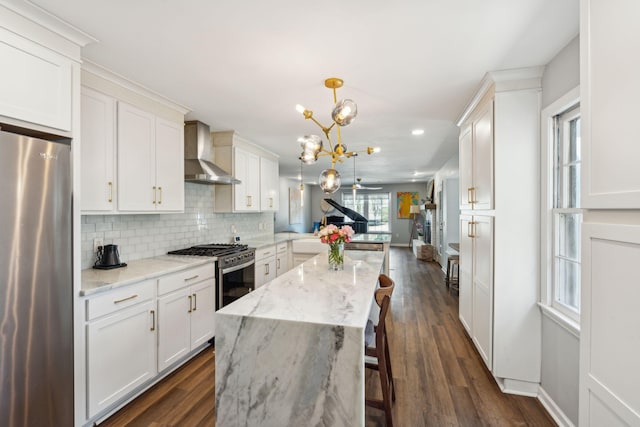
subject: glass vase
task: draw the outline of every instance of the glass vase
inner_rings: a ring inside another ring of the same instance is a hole
[[[329,270],[344,270],[344,243],[331,243],[329,245],[328,258]]]

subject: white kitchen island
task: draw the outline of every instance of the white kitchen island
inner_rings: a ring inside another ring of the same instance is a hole
[[[216,312],[216,426],[297,427],[306,425],[343,426],[364,426],[364,330],[373,302],[373,297],[384,260],[384,252],[360,251],[345,251],[345,271],[328,271],[327,253],[319,254],[260,288]]]

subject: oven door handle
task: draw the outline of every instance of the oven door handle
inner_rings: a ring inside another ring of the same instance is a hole
[[[251,260],[247,262],[239,265],[234,266],[224,269],[222,269],[222,273],[223,275],[229,273],[239,270],[240,270],[255,264],[255,260]]]

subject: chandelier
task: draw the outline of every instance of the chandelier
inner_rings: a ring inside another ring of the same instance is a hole
[[[327,156],[331,157],[331,167],[322,171],[319,178],[319,184],[324,193],[331,194],[338,190],[341,184],[341,178],[339,173],[335,168],[336,162],[342,163],[344,158],[350,158],[358,153],[357,151],[348,151],[341,139],[340,127],[349,125],[357,115],[357,105],[352,99],[337,100],[336,89],[343,87],[343,80],[334,77],[324,80],[325,87],[332,89],[334,105],[331,116],[333,121],[330,126],[326,127],[313,117],[313,112],[298,104],[295,109],[302,114],[305,119],[309,119],[319,126],[325,135],[328,142],[328,147],[324,145],[320,135],[306,135],[298,139],[302,148],[300,159],[303,164],[314,164],[320,156]],[[363,152],[370,154],[381,151],[379,148],[367,147]],[[332,141],[331,132],[336,124],[337,137],[335,146]]]

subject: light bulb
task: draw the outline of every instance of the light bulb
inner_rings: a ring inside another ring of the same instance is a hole
[[[335,123],[341,126],[345,126],[349,124],[354,120],[357,115],[357,106],[354,101],[348,99],[338,101],[338,102],[332,112],[332,117]]]
[[[320,174],[319,179],[319,185],[323,192],[329,194],[333,193],[340,188],[341,180],[340,175],[337,170],[333,169],[326,169]]]
[[[295,108],[296,108],[296,112],[297,111],[302,114],[303,114],[306,109],[305,107],[300,104],[297,104]]]

